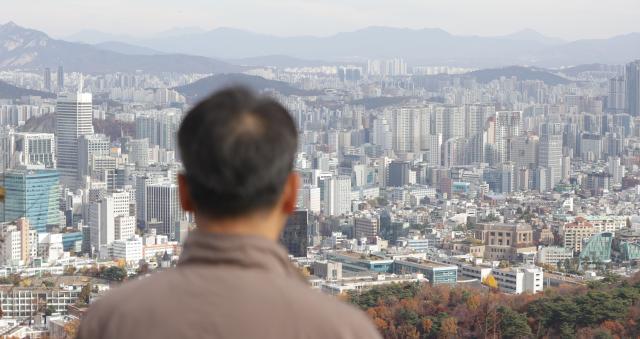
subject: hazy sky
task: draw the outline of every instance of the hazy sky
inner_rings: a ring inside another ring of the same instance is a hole
[[[572,40],[582,38],[598,38],[633,32],[640,32],[640,0],[170,0],[0,0],[0,22],[14,21],[21,25],[43,30],[54,36],[60,37],[85,29],[141,36],[175,27],[197,26],[207,29],[225,26],[284,36],[305,34],[314,35],[329,35],[337,32],[357,29],[372,25],[417,28],[438,27],[455,34],[493,35],[508,34],[524,28],[532,28],[544,34]]]

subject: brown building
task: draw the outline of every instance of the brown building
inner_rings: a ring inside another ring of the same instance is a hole
[[[493,246],[521,247],[530,246],[533,242],[533,232],[531,226],[527,224],[497,223],[479,223],[476,227],[475,234],[475,238],[483,242],[483,244]]]

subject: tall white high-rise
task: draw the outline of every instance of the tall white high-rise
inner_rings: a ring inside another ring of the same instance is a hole
[[[84,135],[90,135],[94,133],[92,122],[92,95],[89,93],[74,93],[70,94],[65,94],[58,97],[56,108],[56,128],[58,159],[58,167],[60,174],[62,183],[68,186],[77,187],[78,181],[78,150],[79,138]]]
[[[325,214],[333,216],[337,216],[339,215],[351,213],[351,176],[339,175],[324,180],[324,196]]]

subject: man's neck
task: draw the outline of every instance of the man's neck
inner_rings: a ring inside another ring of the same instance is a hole
[[[220,219],[216,219],[205,217],[196,217],[196,224],[201,231],[230,235],[249,236],[256,236],[266,238],[273,241],[277,241],[281,232],[284,221],[279,221],[275,215],[270,215],[267,213],[255,213],[250,215],[241,217]]]

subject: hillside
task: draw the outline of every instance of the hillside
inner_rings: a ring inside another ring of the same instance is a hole
[[[474,78],[479,82],[483,83],[487,83],[500,78],[501,77],[509,77],[516,76],[520,80],[539,80],[544,82],[549,85],[567,84],[571,82],[567,79],[540,68],[515,66],[509,66],[511,67],[488,69],[484,69],[471,72],[465,74],[466,76]]]
[[[23,96],[39,96],[45,98],[52,98],[56,96],[52,93],[46,92],[28,89],[17,87],[0,80],[0,99],[18,99]]]
[[[174,88],[177,91],[186,97],[189,102],[195,102],[215,91],[223,88],[235,85],[240,85],[245,86],[255,91],[263,91],[269,89],[274,90],[285,95],[297,95],[301,96],[318,95],[315,92],[298,89],[285,82],[279,81],[269,80],[261,77],[237,73],[235,74],[220,74],[207,77],[192,83]]]
[[[105,134],[113,141],[117,140],[123,136],[135,136],[135,124],[133,123],[111,120],[105,120],[93,119],[94,133]],[[56,126],[55,125],[55,113],[47,114],[27,120],[24,125],[20,129],[21,132],[53,133],[55,133]]]
[[[611,275],[599,282],[590,282],[588,286],[547,288],[543,294],[529,295],[512,295],[496,292],[486,287],[447,286],[443,285],[433,287],[428,284],[395,284],[378,287],[361,293],[351,293],[348,297],[349,301],[364,310],[371,318],[384,338],[636,338],[640,333],[640,280],[637,276],[628,280],[620,280],[618,276]]]

